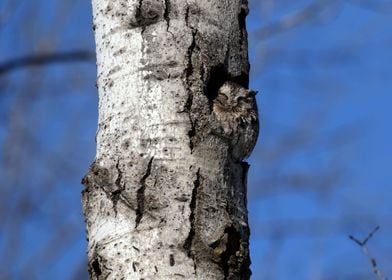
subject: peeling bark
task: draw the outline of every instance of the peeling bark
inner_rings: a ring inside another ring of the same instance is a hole
[[[253,145],[256,133],[243,138],[244,130],[232,130],[230,135],[220,135],[224,127],[214,110],[221,87],[228,82],[244,92],[248,92],[249,70],[245,19],[248,12],[246,0],[121,0],[117,1],[93,0],[94,26],[97,50],[99,109],[96,158],[82,182],[85,186],[83,193],[83,208],[87,226],[89,271],[91,279],[250,279],[248,246],[249,232],[246,205],[246,180],[248,168],[240,146],[233,147],[236,139],[244,139]],[[238,111],[235,107],[232,120],[244,126],[244,116],[236,117]]]

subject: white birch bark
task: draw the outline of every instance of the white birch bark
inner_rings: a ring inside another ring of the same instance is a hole
[[[233,81],[247,89],[248,82],[247,36],[245,26],[247,11],[247,0],[93,0],[94,26],[97,51],[99,102],[99,120],[96,158],[84,179],[83,206],[87,226],[89,271],[91,279],[248,279],[250,275],[248,244],[249,233],[246,205],[246,181],[248,165],[240,159],[232,156],[230,142],[211,133],[213,125],[212,104],[219,88],[225,81]]]

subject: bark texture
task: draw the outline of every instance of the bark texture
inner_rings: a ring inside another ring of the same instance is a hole
[[[99,102],[99,124],[97,134],[97,152],[95,160],[84,178],[83,204],[88,236],[88,264],[91,279],[246,279],[250,278],[248,243],[249,233],[246,205],[246,182],[248,165],[238,153],[233,157],[234,141],[215,132],[220,125],[214,117],[213,106],[220,87],[228,81],[244,89],[248,88],[248,63],[245,18],[248,12],[246,0],[93,0],[94,26],[97,50]],[[245,137],[246,141],[256,141]]]

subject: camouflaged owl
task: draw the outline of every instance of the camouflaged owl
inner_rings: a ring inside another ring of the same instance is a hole
[[[258,112],[255,98],[256,92],[245,88],[233,82],[226,82],[219,88],[217,97],[213,101],[213,112],[217,122],[215,132],[229,141],[232,155],[235,160],[242,160],[248,157],[252,151],[256,143],[259,131]]]

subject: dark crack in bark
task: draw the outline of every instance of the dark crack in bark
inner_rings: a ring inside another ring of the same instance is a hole
[[[242,2],[240,11],[238,15],[238,19],[240,31],[240,38],[241,42],[243,40],[244,32],[246,32],[246,18],[249,12],[247,0],[243,0]]]
[[[184,107],[183,111],[189,113],[190,125],[191,123],[191,128],[188,132],[189,140],[189,146],[192,154],[194,148],[193,137],[196,135],[195,122],[192,117],[190,112],[192,107],[193,101],[193,93],[191,87],[192,81],[191,83],[190,77],[192,76],[193,72],[192,56],[197,46],[196,40],[197,30],[193,30],[192,35],[192,42],[188,49],[187,53],[188,59],[188,63],[185,72],[185,76],[186,86],[188,93],[188,98]]]
[[[243,161],[242,163],[241,161],[242,171],[242,184],[244,187],[244,196],[246,199],[247,195],[247,187],[246,189],[247,183],[248,173],[250,166],[247,162]]]
[[[191,212],[189,217],[190,225],[190,230],[188,236],[185,241],[183,247],[187,252],[189,257],[193,259],[195,270],[196,272],[196,264],[193,252],[192,253],[192,248],[193,240],[195,236],[196,228],[196,219],[197,203],[198,191],[201,184],[201,180],[200,169],[198,169],[196,173],[196,178],[194,182],[194,187],[192,191],[192,195],[190,205],[190,210]]]
[[[247,234],[246,232],[242,233],[236,229],[233,224],[225,229],[223,236],[218,240],[209,246],[213,249],[212,253],[213,253],[212,257],[215,262],[220,266],[222,270],[224,275],[224,279],[249,279],[251,274],[249,267],[250,263],[248,248],[248,244],[243,238],[244,233]]]
[[[146,171],[140,181],[140,186],[138,190],[137,191],[137,207],[136,211],[135,228],[137,228],[143,216],[144,212],[144,207],[146,183],[146,179],[150,176],[151,172],[151,168],[154,157],[152,157],[148,163]]]
[[[188,63],[186,69],[186,74],[187,84],[189,85],[190,82],[189,79],[192,75],[193,73],[193,69],[192,56],[195,49],[197,45],[196,40],[197,30],[193,30],[192,33],[192,40],[191,44],[188,49],[187,53],[188,59]]]
[[[191,155],[193,153],[194,143],[193,144],[193,139],[196,134],[195,122],[197,122],[192,120],[191,121],[191,128],[188,132],[189,140],[189,146],[191,151]]]
[[[236,231],[236,229],[232,227],[229,227],[225,229],[225,234],[227,234],[227,240],[231,242],[227,242],[226,246],[226,250],[222,253],[220,265],[224,273],[224,274],[226,280],[229,276],[230,270],[231,270],[231,266],[235,265],[236,256],[236,252],[239,250],[240,246],[240,242],[241,238],[240,234]]]
[[[116,216],[117,214],[117,205],[120,200],[131,209],[135,208],[122,194],[125,188],[125,183],[121,181],[123,181],[123,173],[120,168],[119,164],[120,160],[118,160],[115,166],[117,173],[117,178],[113,183],[113,180],[108,169],[100,166],[95,162],[90,166],[90,170],[88,172],[82,180],[82,184],[84,184],[85,188],[82,192],[83,205],[85,205],[86,209],[83,211],[87,211],[89,203],[90,195],[91,190],[98,189],[104,192],[107,198],[111,200],[113,204],[113,209]]]
[[[116,189],[113,191],[112,191],[110,196],[113,203],[113,207],[115,214],[116,216],[117,214],[117,204],[120,199],[121,194],[124,189],[124,187],[121,183],[123,175],[123,173],[120,168],[119,166],[120,160],[118,160],[115,166],[118,174],[116,179],[115,182]]]
[[[191,7],[187,6],[185,14],[185,20],[186,26],[190,27],[189,26],[189,18],[190,8]]]
[[[165,0],[165,9],[164,14],[163,16],[167,24],[167,31],[169,31],[170,23],[170,11],[171,7],[170,0]]]

